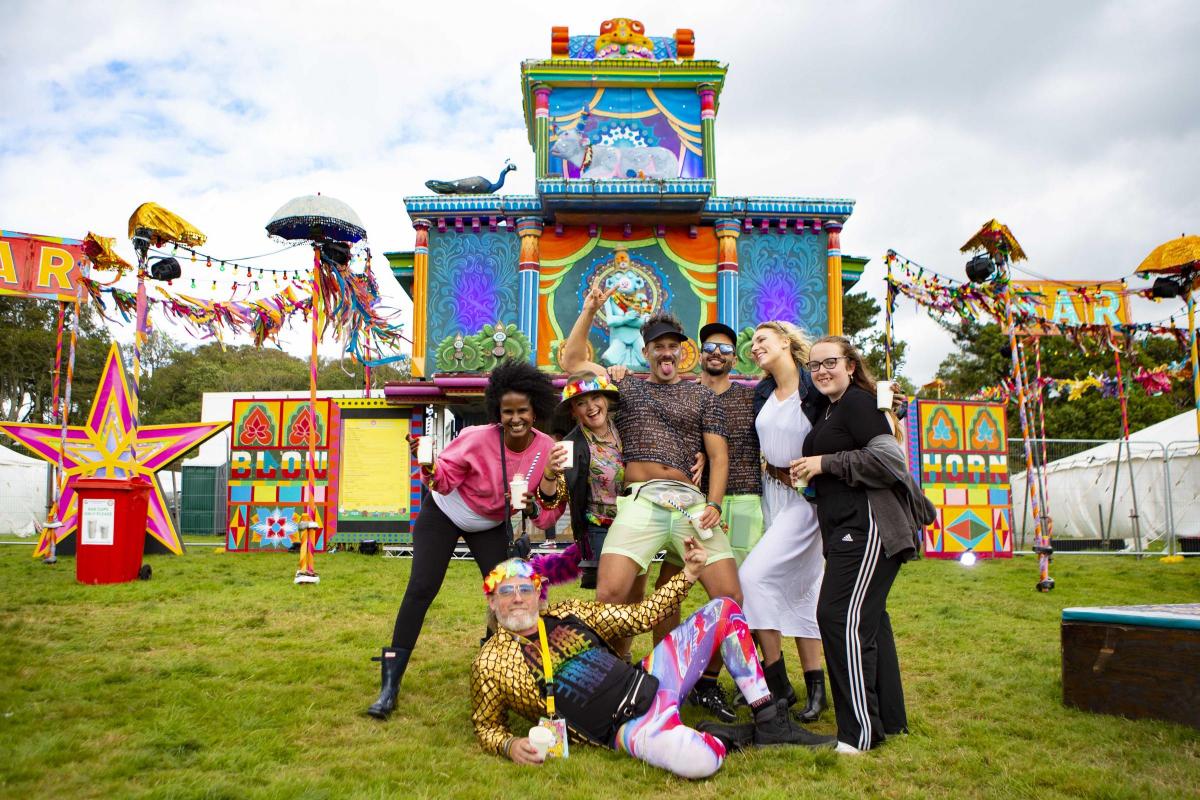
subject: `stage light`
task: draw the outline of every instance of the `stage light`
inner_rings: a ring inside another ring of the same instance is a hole
[[[976,564],[977,560],[977,557],[975,553],[971,551],[965,551],[960,557],[960,562],[963,566],[970,567]]]
[[[153,262],[150,266],[150,277],[155,280],[168,281],[181,277],[181,267],[177,259],[170,257],[162,257]]]
[[[1164,299],[1179,297],[1182,292],[1182,288],[1176,280],[1168,277],[1157,277],[1152,286],[1152,297]]]
[[[965,268],[967,277],[970,282],[980,283],[989,280],[995,272],[995,265],[990,256],[984,253],[975,256],[967,263]]]

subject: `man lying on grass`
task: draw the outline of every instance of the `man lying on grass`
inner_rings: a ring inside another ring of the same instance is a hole
[[[833,747],[834,738],[818,736],[792,724],[785,705],[779,707],[768,690],[744,616],[737,604],[727,598],[714,598],[664,638],[639,665],[631,665],[615,655],[611,641],[649,631],[653,625],[676,611],[703,569],[709,554],[692,538],[688,538],[683,570],[641,603],[626,605],[570,600],[543,607],[538,599],[542,578],[525,560],[511,559],[498,565],[484,580],[484,590],[500,629],[484,645],[472,665],[473,723],[482,747],[526,766],[542,763],[544,752],[508,729],[509,710],[532,721],[555,709],[565,721],[572,740],[611,747],[685,778],[707,778],[719,769],[729,748],[743,745],[798,744],[813,747]],[[717,651],[753,711],[754,723],[740,726],[702,723],[700,731],[681,724],[678,708]],[[548,653],[551,670],[546,670],[542,653]]]

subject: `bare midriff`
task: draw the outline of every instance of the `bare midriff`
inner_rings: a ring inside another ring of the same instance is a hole
[[[676,469],[657,462],[641,461],[625,463],[625,478],[626,484],[656,480],[674,480],[692,484],[691,477]]]

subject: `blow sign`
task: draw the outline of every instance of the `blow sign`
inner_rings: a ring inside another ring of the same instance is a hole
[[[0,231],[0,294],[39,299],[47,299],[73,302],[76,298],[76,289],[86,258],[82,250],[82,240]]]

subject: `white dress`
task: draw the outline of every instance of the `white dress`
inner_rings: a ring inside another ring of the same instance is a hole
[[[739,575],[744,597],[743,609],[750,628],[756,630],[777,630],[784,636],[820,639],[816,618],[816,607],[825,564],[815,506],[792,488],[765,474],[763,489],[764,534],[740,567]],[[797,391],[781,402],[772,394],[756,418],[756,427],[764,459],[774,466],[787,467],[792,459],[801,458],[803,444],[812,426],[802,410]]]

